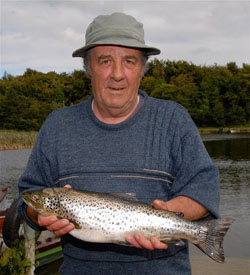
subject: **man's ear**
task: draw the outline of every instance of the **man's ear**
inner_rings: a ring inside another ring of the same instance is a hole
[[[85,71],[87,78],[91,79],[91,74],[90,74],[86,72]]]

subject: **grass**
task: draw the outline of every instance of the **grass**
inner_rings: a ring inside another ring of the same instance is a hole
[[[26,132],[26,131],[6,130],[0,130],[0,150],[10,150],[17,149],[32,148],[35,142],[37,134],[37,132],[35,131]]]
[[[10,150],[17,149],[32,148],[34,145],[37,136],[37,132],[36,131],[32,131],[26,132],[27,131],[7,130],[0,130],[0,150]],[[214,133],[217,131],[215,130],[223,129],[223,131],[227,131],[229,129],[237,129],[238,132],[250,132],[250,123],[245,124],[247,125],[236,126],[218,127],[209,127],[199,128],[200,133],[203,134],[207,134]]]

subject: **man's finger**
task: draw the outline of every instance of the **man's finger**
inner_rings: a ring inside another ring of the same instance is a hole
[[[155,200],[153,203],[153,207],[157,209],[168,210],[168,207],[166,202],[159,200]]]
[[[144,236],[144,235],[138,232],[136,233],[132,236],[127,236],[126,238],[127,242],[128,242],[132,245],[137,248],[144,248],[149,250],[153,250],[154,248],[151,242],[152,241],[147,240]]]
[[[56,222],[57,220],[58,219],[54,216],[44,216],[40,214],[38,214],[38,224],[41,226],[45,227],[50,225]]]
[[[140,233],[135,233],[135,235],[134,236],[138,244],[142,247],[149,250],[153,250],[154,248],[154,247],[151,242],[150,240],[146,239],[144,235]]]
[[[71,185],[67,184],[63,187],[68,188],[72,188]]]
[[[155,249],[167,249],[168,247],[168,245],[164,243],[162,243],[159,239],[155,237],[151,237],[150,241],[151,241],[152,244]]]
[[[127,242],[133,246],[137,248],[142,248],[138,242],[136,240],[134,236],[127,236],[126,239]]]
[[[56,231],[60,230],[65,227],[69,225],[71,223],[66,219],[62,219],[60,220],[59,220],[51,224],[46,227],[47,229],[48,230],[53,232]]]
[[[74,224],[70,223],[68,225],[58,230],[53,231],[53,233],[57,236],[61,236],[66,234],[73,230],[75,228]]]

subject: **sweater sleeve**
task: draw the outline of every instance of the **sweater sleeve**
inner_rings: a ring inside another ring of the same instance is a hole
[[[212,217],[219,217],[219,176],[218,169],[209,156],[203,143],[197,128],[188,113],[184,112],[181,119],[182,122],[176,133],[175,138],[178,142],[178,148],[176,158],[176,176],[171,191],[171,197],[184,196],[188,197],[196,201],[205,207],[210,213]]]
[[[22,193],[29,190],[34,189],[42,189],[48,187],[52,187],[53,181],[51,174],[51,164],[48,158],[44,154],[42,149],[43,145],[43,141],[46,140],[45,131],[46,126],[43,126],[39,132],[36,142],[31,154],[26,168],[24,172],[21,176],[19,180],[18,186],[19,192],[19,197],[18,208],[17,206],[19,216],[32,228],[38,231],[46,230],[44,228],[39,226],[31,221],[27,215],[26,212],[27,205],[25,203],[22,198]]]

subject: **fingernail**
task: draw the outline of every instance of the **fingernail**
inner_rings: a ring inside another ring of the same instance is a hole
[[[138,242],[140,240],[140,236],[137,234],[135,234],[135,238]]]
[[[150,241],[153,243],[156,243],[156,241],[154,237],[151,237]]]
[[[63,220],[62,223],[62,225],[68,225],[69,223],[69,221],[67,220]]]
[[[161,201],[159,200],[155,200],[153,203],[153,205],[157,205],[155,206],[160,205],[161,205]]]
[[[71,230],[73,230],[75,228],[74,224],[70,223],[69,228]]]
[[[54,216],[50,218],[50,221],[53,222],[57,221],[57,218]]]
[[[131,236],[127,236],[126,239],[126,241],[130,242],[132,239],[132,237]]]

